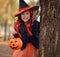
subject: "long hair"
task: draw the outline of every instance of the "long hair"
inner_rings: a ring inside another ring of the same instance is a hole
[[[18,29],[19,27],[23,22],[21,18],[21,15],[18,15],[18,19],[16,23],[14,24],[14,28],[17,32],[21,38],[22,38],[21,32],[20,34]],[[32,34],[30,30],[30,27],[29,28],[27,27],[30,23],[30,26],[31,26],[33,22],[32,23],[33,11],[32,10],[28,10],[30,11],[30,18],[26,25],[26,28],[29,35],[31,36]]]

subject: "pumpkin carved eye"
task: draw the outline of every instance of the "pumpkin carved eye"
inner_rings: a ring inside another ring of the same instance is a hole
[[[14,42],[17,43],[17,41]]]
[[[9,43],[14,43],[12,41]]]

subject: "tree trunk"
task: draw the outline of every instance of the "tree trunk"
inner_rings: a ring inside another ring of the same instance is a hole
[[[59,33],[60,29],[60,24],[59,26],[60,22],[60,1],[58,0],[40,0],[41,12],[40,17],[41,15],[40,22],[41,20],[40,25],[40,44],[39,57],[60,57],[60,53],[59,55],[60,51],[60,40],[59,35],[60,37],[60,31]]]

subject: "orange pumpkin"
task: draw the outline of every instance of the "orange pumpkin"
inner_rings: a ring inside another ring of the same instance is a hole
[[[21,39],[19,38],[11,38],[8,44],[10,48],[11,48],[15,50],[20,49],[22,47],[23,43]]]

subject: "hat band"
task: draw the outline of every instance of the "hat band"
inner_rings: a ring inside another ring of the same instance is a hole
[[[28,6],[24,8],[20,8],[19,11],[22,11],[23,12],[31,7]]]

